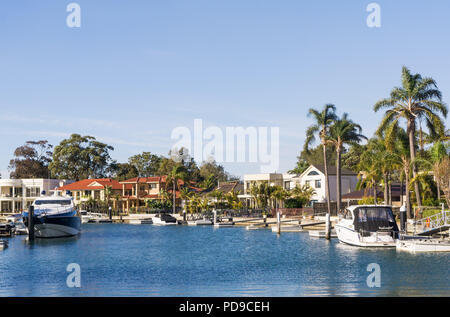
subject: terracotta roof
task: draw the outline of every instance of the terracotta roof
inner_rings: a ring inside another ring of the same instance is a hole
[[[146,183],[153,183],[158,182],[165,183],[167,178],[167,177],[165,174],[164,176],[144,177],[137,177],[125,180],[120,182],[122,184],[127,184]],[[184,183],[185,182],[179,179],[178,182],[178,184],[183,185]]]
[[[58,190],[100,190],[106,188],[107,186],[111,186],[113,190],[122,190],[122,184],[121,184],[117,181],[113,179],[107,178],[103,178],[105,179],[87,179],[83,180],[63,186],[58,188]],[[130,188],[125,188],[128,189]]]
[[[156,176],[154,177],[137,177],[125,180],[120,182],[121,183],[133,183],[131,184],[142,183],[157,182],[161,181],[162,183],[162,178],[164,177]]]

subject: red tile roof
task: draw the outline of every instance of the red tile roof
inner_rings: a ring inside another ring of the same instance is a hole
[[[117,181],[113,179],[107,178],[102,179],[87,179],[63,186],[58,188],[58,190],[71,190],[69,191],[78,190],[100,190],[104,189],[108,186],[111,186],[113,190],[122,190],[122,184]],[[131,186],[125,186],[126,189],[131,189]]]

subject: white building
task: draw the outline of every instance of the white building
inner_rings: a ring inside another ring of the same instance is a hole
[[[254,184],[258,185],[263,182],[273,185],[281,186],[287,190],[291,190],[297,186],[308,185],[315,190],[316,194],[312,198],[312,202],[326,202],[324,165],[311,165],[300,175],[285,173],[287,174],[280,174],[276,173],[270,174],[250,174],[244,175],[244,194],[239,196],[239,198],[250,200],[252,199],[249,189]],[[341,191],[342,195],[350,193],[354,191],[358,182],[357,175],[358,174],[346,169],[341,168]],[[332,166],[328,166],[328,174],[330,194],[331,201],[336,201],[337,197],[337,182],[336,167]]]
[[[58,187],[74,182],[72,181],[53,179],[0,179],[0,212],[19,212],[29,207],[33,203],[36,198],[40,196],[42,191],[46,191],[46,193],[50,194]]]
[[[316,194],[312,198],[312,202],[326,202],[325,179],[324,165],[310,165],[298,178],[294,178],[297,184],[301,186],[308,185],[315,190]],[[341,168],[341,191],[342,195],[352,192],[355,190],[358,181],[357,174],[347,169]],[[330,195],[330,201],[337,201],[337,183],[336,166],[328,166],[328,175]]]

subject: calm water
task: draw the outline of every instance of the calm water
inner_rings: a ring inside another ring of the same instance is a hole
[[[224,228],[175,226],[163,227],[148,225],[137,226],[121,224],[86,224],[79,238],[37,241],[30,246],[22,236],[9,239],[10,247],[0,253],[0,296],[328,296],[346,295],[355,296],[388,296],[423,295],[450,296],[450,254],[435,254],[415,255],[388,250],[364,250],[340,244],[337,240],[312,239],[305,233],[284,233],[280,237],[268,230],[247,231],[243,228]],[[374,262],[381,266],[381,288],[373,289],[366,285],[367,265]],[[66,283],[68,263],[78,263],[81,267],[81,288],[67,288]]]

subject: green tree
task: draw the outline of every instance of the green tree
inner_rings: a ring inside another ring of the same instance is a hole
[[[144,152],[133,156],[128,159],[128,163],[133,166],[134,166],[138,173],[138,177],[149,177],[157,175],[162,158],[161,157],[150,152]]]
[[[111,170],[113,177],[119,181],[121,181],[133,178],[140,176],[139,175],[138,171],[135,166],[130,164],[131,163],[115,163],[115,162],[111,164]]]
[[[306,138],[304,146],[305,151],[309,151],[309,146],[314,142],[316,138],[316,134],[318,134],[322,145],[323,151],[324,168],[325,180],[325,188],[327,203],[328,213],[331,213],[330,197],[329,184],[328,174],[327,153],[327,139],[329,135],[329,128],[336,119],[335,112],[336,108],[333,104],[328,104],[324,106],[323,111],[319,111],[314,109],[309,109],[308,116],[312,116],[316,122],[308,128],[306,132]]]
[[[110,151],[114,151],[113,147],[98,141],[93,136],[82,136],[78,134],[72,134],[69,139],[64,139],[59,145],[55,147],[53,154],[53,159],[49,166],[49,168],[53,176],[62,179],[68,179],[77,180],[91,178],[98,178],[105,177],[109,170],[112,160],[110,156]]]
[[[330,128],[329,132],[329,136],[327,138],[327,143],[333,145],[336,151],[336,162],[337,180],[336,184],[337,200],[337,209],[339,213],[341,209],[341,198],[342,194],[341,183],[341,158],[343,150],[345,145],[354,145],[360,143],[364,139],[368,139],[363,135],[361,133],[362,129],[361,126],[355,123],[348,118],[348,114],[344,112],[342,118],[336,120]]]
[[[10,160],[8,169],[11,171],[10,176],[12,178],[49,178],[49,171],[48,166],[51,161],[52,152],[51,151],[53,146],[49,144],[47,140],[41,140],[39,141],[28,141],[22,146],[15,149],[14,154],[14,158]]]
[[[171,184],[172,186],[172,191],[173,201],[172,205],[174,215],[176,212],[176,191],[177,187],[180,188],[179,181],[180,179],[184,182],[188,179],[188,175],[186,169],[183,165],[177,165],[179,166],[174,166],[172,170],[167,176],[166,183],[167,185]]]
[[[448,110],[446,105],[442,101],[442,94],[438,89],[435,81],[431,78],[424,78],[419,74],[412,74],[408,68],[403,67],[402,72],[402,87],[397,87],[392,90],[389,98],[383,99],[377,102],[374,106],[374,111],[376,112],[382,109],[387,109],[377,132],[379,134],[394,122],[404,119],[407,125],[407,133],[409,138],[410,158],[413,165],[413,177],[415,178],[418,173],[417,166],[415,162],[417,145],[416,134],[416,128],[417,120],[422,119],[424,120],[431,135],[445,135],[445,129],[444,124],[440,115],[446,118]],[[422,206],[419,183],[415,182],[415,191],[418,208]]]

